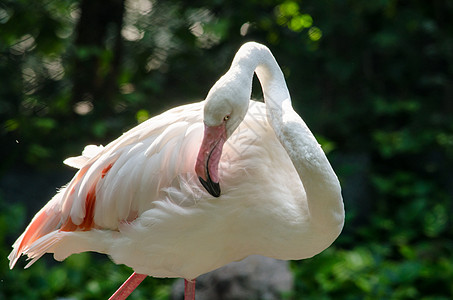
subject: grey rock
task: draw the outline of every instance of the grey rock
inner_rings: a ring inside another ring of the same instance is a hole
[[[245,299],[250,300],[256,299],[265,300],[282,299],[282,294],[291,292],[293,285],[293,277],[289,267],[289,262],[255,255],[238,262],[234,262],[216,270],[201,276],[196,279],[196,300],[203,300],[207,299],[216,300],[241,300]],[[171,300],[178,300],[183,299],[184,293],[184,279],[179,279],[173,284]]]

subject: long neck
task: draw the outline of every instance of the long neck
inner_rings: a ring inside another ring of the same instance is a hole
[[[311,132],[299,115],[294,111],[284,77],[280,68],[271,53],[266,47],[257,44],[248,53],[249,59],[237,59],[236,63],[243,65],[246,69],[255,71],[261,84],[267,109],[267,117],[277,137],[287,152],[296,170],[305,189],[311,221],[320,226],[343,226],[344,210],[339,181],[323,151]]]

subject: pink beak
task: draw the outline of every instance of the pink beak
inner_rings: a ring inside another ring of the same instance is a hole
[[[202,143],[199,151],[195,168],[196,173],[198,176],[201,183],[204,187],[213,197],[220,197],[220,190],[218,168],[223,146],[226,140],[226,132],[225,123],[217,126],[205,126],[204,135]]]

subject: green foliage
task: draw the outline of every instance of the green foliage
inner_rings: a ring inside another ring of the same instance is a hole
[[[453,295],[452,191],[453,147],[453,25],[450,15],[452,2],[348,1],[191,1],[127,1],[123,18],[121,52],[115,48],[113,26],[108,26],[103,42],[95,46],[77,44],[76,39],[81,0],[38,1],[3,1],[0,7],[0,142],[0,172],[5,173],[15,168],[56,168],[65,157],[79,154],[88,143],[105,144],[127,129],[172,106],[201,99],[220,75],[224,73],[239,45],[248,40],[255,40],[269,45],[286,75],[294,106],[315,133],[338,173],[343,186],[347,217],[344,231],[334,246],[312,259],[293,263],[296,282],[293,299],[451,299]],[[27,270],[7,270],[7,262],[0,259],[0,299],[75,297],[79,299],[105,298],[129,275],[130,270],[93,255],[82,254],[71,257],[62,264],[51,264],[41,260]],[[117,74],[112,84],[103,87],[101,96],[73,99],[76,62],[82,62],[96,60],[95,72],[100,80]],[[0,248],[0,257],[6,257],[11,243],[25,227],[25,205],[6,205],[11,199],[0,199],[0,239],[6,247]],[[169,293],[168,280],[149,280],[131,297],[166,299]],[[254,89],[254,97],[261,98],[260,89]]]
[[[304,299],[449,299],[453,291],[450,282],[453,268],[444,255],[427,255],[428,245],[420,244],[402,245],[396,248],[385,244],[369,244],[365,246],[359,246],[349,250],[343,250],[331,248],[314,258],[303,262],[293,264],[296,276],[296,293],[302,295]],[[435,249],[443,254],[451,253],[453,244],[449,243],[445,245],[439,243]]]

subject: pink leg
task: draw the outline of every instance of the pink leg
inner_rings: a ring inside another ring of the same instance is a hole
[[[184,283],[185,281],[184,299],[185,300],[195,300],[195,279],[191,280],[186,280],[185,278]]]
[[[134,272],[119,288],[109,299],[110,300],[123,300],[127,298],[135,289],[147,276],[148,275],[138,274]]]

